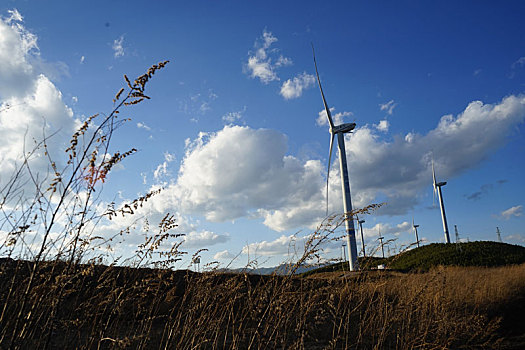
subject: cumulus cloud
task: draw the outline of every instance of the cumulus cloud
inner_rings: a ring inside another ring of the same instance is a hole
[[[290,65],[292,64],[292,60],[281,55],[276,58],[278,50],[270,48],[272,44],[279,40],[270,32],[264,29],[262,36],[254,43],[254,51],[249,53],[248,61],[245,66],[245,71],[249,74],[251,78],[258,78],[262,83],[267,84],[272,81],[279,80],[279,78],[275,70],[280,67]]]
[[[235,256],[227,250],[223,250],[216,253],[213,257],[214,260],[230,260],[236,257]]]
[[[517,205],[503,211],[499,214],[500,217],[506,220],[510,219],[512,217],[521,217],[523,214],[523,205]]]
[[[479,164],[506,142],[508,136],[516,126],[523,122],[525,115],[525,95],[505,97],[501,102],[494,104],[485,104],[480,101],[471,102],[464,111],[456,116],[450,115],[443,116],[436,127],[425,134],[411,133],[403,137],[399,135],[391,141],[382,141],[379,134],[367,126],[358,129],[351,135],[347,136],[347,154],[352,168],[350,172],[352,189],[358,191],[368,191],[386,196],[387,205],[380,209],[380,212],[395,215],[404,213],[416,203],[421,189],[430,185],[431,179],[430,161],[433,151],[438,178],[449,179]]]
[[[7,18],[0,18],[0,140],[0,160],[2,164],[0,171],[0,180],[7,180],[16,167],[21,164],[23,151],[29,151],[33,149],[35,140],[41,141],[45,135],[48,137],[54,134],[47,142],[49,153],[53,156],[61,155],[66,141],[73,133],[77,122],[73,117],[73,111],[64,103],[62,94],[48,77],[41,70],[44,65],[40,64],[41,60],[36,36],[25,28],[22,22],[23,18],[17,10],[11,10]],[[44,157],[37,155],[29,162],[34,173],[46,172],[49,165]]]
[[[315,227],[325,215],[325,165],[319,160],[302,160],[287,154],[287,137],[278,131],[230,125],[216,132],[202,133],[193,140],[187,140],[186,152],[177,177],[161,194],[152,200],[160,213],[176,206],[185,215],[203,215],[207,220],[219,222],[234,220],[241,217],[262,218],[265,225],[277,232],[302,227]],[[470,103],[465,110],[456,116],[448,115],[442,117],[436,127],[425,134],[411,133],[410,137],[398,135],[385,142],[381,137],[382,133],[374,126],[364,126],[355,130],[353,134],[345,136],[354,208],[381,201],[388,203],[378,211],[380,215],[403,215],[420,201],[423,189],[431,189],[431,155],[433,150],[438,179],[450,180],[454,177],[479,164],[503,144],[516,125],[522,123],[525,115],[525,96],[510,96],[495,104],[484,104],[478,101]],[[339,169],[335,161],[330,172],[329,187],[329,212],[342,212]]]
[[[335,108],[331,106],[330,111],[334,124],[337,125],[344,123],[344,118],[352,116],[354,114],[351,112],[347,112],[347,111],[336,113],[334,115]],[[328,119],[327,115],[326,110],[322,109],[318,114],[318,118],[316,120],[317,125],[320,126],[328,125]]]
[[[171,176],[171,173],[168,169],[168,164],[173,161],[174,161],[175,157],[171,154],[169,152],[165,152],[164,155],[164,159],[163,163],[159,164],[155,170],[153,174],[155,180],[158,182],[162,179]]]
[[[389,128],[389,124],[388,120],[384,119],[386,120],[381,120],[376,126],[375,124],[376,129],[382,132],[387,132]]]
[[[184,248],[193,248],[200,249],[207,248],[214,245],[227,242],[229,239],[229,235],[222,234],[224,235],[219,234],[209,231],[204,231],[196,232],[194,231],[189,233],[184,236]]]
[[[388,115],[392,115],[394,110],[394,108],[398,105],[393,101],[395,100],[391,100],[387,102],[379,105],[381,111],[385,111]]]
[[[281,87],[280,93],[286,100],[300,97],[302,94],[304,89],[306,89],[314,85],[315,81],[315,77],[305,72],[291,79],[286,80]]]
[[[124,41],[124,37],[122,34],[119,38],[114,40],[113,43],[112,48],[114,53],[114,57],[117,58],[124,56],[125,52],[124,51],[123,43]]]
[[[295,235],[282,235],[273,241],[264,241],[253,243],[243,247],[242,253],[245,254],[265,256],[280,255],[288,255],[286,254],[294,255],[298,252],[302,252],[304,248],[305,237],[299,237]]]
[[[398,236],[403,233],[412,232],[413,228],[412,229],[412,224],[407,221],[405,221],[399,224],[394,225],[387,223],[378,223],[371,228],[363,227],[363,234],[365,238],[374,239],[378,239],[380,232],[382,236],[386,235],[393,235]]]
[[[320,161],[301,162],[296,157],[286,156],[286,137],[277,131],[265,129],[255,130],[247,127],[235,126],[227,126],[217,133],[201,133],[198,138],[188,143],[187,151],[179,172],[178,182],[167,190],[180,199],[180,204],[184,210],[193,213],[205,213],[207,220],[218,221],[231,220],[243,216],[256,214],[260,210],[273,210],[289,203],[303,200],[307,201],[313,196],[317,195],[318,188],[310,186],[322,179]]]

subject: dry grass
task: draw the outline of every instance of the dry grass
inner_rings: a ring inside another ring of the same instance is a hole
[[[494,268],[439,268],[422,274],[404,274],[392,272],[373,272],[349,275],[336,273],[320,278],[309,278],[218,273],[214,272],[198,274],[187,271],[177,271],[79,265],[68,279],[48,348],[111,349],[127,348],[140,349],[244,349],[248,348],[321,349],[365,348],[370,349],[457,348],[519,348],[525,344],[518,339],[524,323],[525,265]],[[29,298],[31,309],[21,333],[14,340],[14,348],[41,348],[45,345],[50,316],[60,278],[64,275],[65,264],[47,263],[42,266],[35,280],[35,286]],[[21,301],[22,291],[30,272],[23,261],[3,261],[0,279],[2,301],[6,300],[10,285],[14,285],[3,315],[0,348],[8,348],[16,313]]]

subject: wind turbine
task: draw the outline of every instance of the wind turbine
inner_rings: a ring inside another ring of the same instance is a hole
[[[384,237],[382,235],[381,237],[380,228],[379,231],[379,236],[378,240],[380,241],[382,252],[382,256],[384,260],[385,257],[384,250],[384,246],[383,241]]]
[[[417,246],[419,249],[420,245],[418,236],[418,232],[417,229],[419,226],[420,225],[415,225],[414,220],[413,218],[413,222],[412,224],[415,234]]]
[[[434,195],[434,197],[437,191],[439,201],[440,203],[440,207],[442,219],[445,238],[445,243],[450,243],[450,239],[447,221],[445,211],[443,200],[441,187],[447,184],[447,182],[437,182],[435,172],[433,159],[432,161],[433,183]]]
[[[345,220],[346,235],[349,259],[349,265],[350,271],[355,271],[359,269],[358,262],[358,258],[354,222],[351,216],[352,208],[350,188],[344,139],[344,134],[349,133],[355,128],[356,123],[344,123],[336,126],[333,121],[330,110],[326,101],[318,73],[314,50],[312,44],[313,56],[317,79],[321,93],[325,109],[330,127],[329,131],[331,135],[328,163],[327,180],[326,193],[327,191],[327,214],[328,212],[328,186],[332,149],[335,135],[337,135],[339,153],[341,180],[342,184],[343,200]]]
[[[504,243],[502,241],[500,232],[499,227],[497,227],[497,232],[498,240],[500,243]]]
[[[357,218],[358,223],[360,227],[360,231],[361,235],[362,245],[363,257],[366,258],[366,253],[364,239],[363,229],[362,224],[365,223],[365,220],[360,220]]]
[[[456,242],[456,249],[460,251],[461,252],[462,250],[460,244],[460,240],[458,231],[457,226],[458,225],[454,225],[455,230]]]

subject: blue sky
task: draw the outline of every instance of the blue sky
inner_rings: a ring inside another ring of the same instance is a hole
[[[259,256],[268,266],[285,260],[293,234],[306,235],[323,219],[329,137],[321,97],[313,78],[314,71],[311,48],[314,43],[325,97],[339,120],[358,124],[355,133],[347,136],[347,151],[354,206],[385,202],[385,206],[365,219],[365,236],[373,246],[379,230],[399,246],[413,242],[412,218],[420,225],[419,234],[428,242],[443,241],[440,211],[433,205],[430,160],[433,153],[438,179],[449,183],[442,189],[452,237],[457,224],[461,238],[472,240],[495,240],[498,225],[506,242],[525,245],[524,205],[525,29],[522,18],[525,5],[517,0],[499,3],[474,1],[428,3],[411,1],[393,2],[248,2],[244,1],[138,2],[4,1],[0,7],[2,26],[0,33],[0,104],[1,147],[6,165],[15,161],[26,129],[18,119],[33,125],[35,134],[42,117],[61,130],[55,141],[58,150],[67,140],[78,119],[111,109],[113,96],[123,84],[122,75],[138,76],[154,63],[170,59],[170,64],[149,85],[151,100],[128,112],[133,121],[119,130],[113,149],[139,148],[139,152],[116,169],[105,186],[103,201],[124,201],[162,185],[165,189],[141,215],[157,221],[166,211],[178,215],[181,231],[187,234],[186,249],[208,248],[202,260],[226,263],[240,253],[234,265],[243,265],[250,256]],[[335,154],[330,179],[330,212],[342,212],[338,165]],[[47,92],[46,106],[4,108],[15,101],[37,100],[38,91]],[[137,227],[134,238],[117,253],[128,254],[142,233]],[[337,244],[329,245],[325,252],[327,258],[341,255]],[[126,221],[104,226],[110,232]],[[40,84],[46,88],[41,91],[31,88]]]

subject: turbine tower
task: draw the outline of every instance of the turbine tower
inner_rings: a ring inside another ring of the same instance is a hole
[[[462,250],[460,244],[460,240],[458,231],[457,226],[458,225],[454,225],[455,230],[456,242],[456,249],[460,251],[461,252]]]
[[[383,241],[384,237],[381,236],[380,229],[379,232],[379,236],[378,240],[380,240],[381,250],[382,248],[382,256],[384,260],[385,257],[384,250],[384,246]]]
[[[317,79],[321,93],[330,128],[329,131],[331,135],[328,161],[327,184],[326,190],[327,192],[327,213],[328,211],[328,186],[332,149],[335,135],[337,135],[339,154],[341,179],[342,185],[344,212],[345,218],[346,236],[348,251],[350,271],[355,271],[359,269],[358,262],[357,246],[356,242],[354,222],[351,216],[352,210],[351,196],[344,139],[344,135],[351,132],[355,127],[356,123],[344,123],[336,126],[333,121],[330,110],[326,101],[318,73],[314,50],[312,44],[313,56]]]
[[[497,232],[498,240],[500,243],[504,243],[502,241],[500,232],[499,227],[497,227]]]
[[[420,245],[418,236],[418,232],[417,229],[419,226],[420,225],[416,225],[414,224],[414,220],[413,218],[413,222],[412,224],[415,234],[417,246],[419,249]]]
[[[437,182],[436,179],[435,171],[434,166],[434,162],[432,161],[433,182],[434,194],[435,196],[436,192],[437,192],[440,205],[441,214],[442,218],[445,240],[446,243],[450,243],[450,239],[447,221],[445,211],[443,200],[441,187],[447,184],[447,182]]]
[[[357,219],[358,223],[360,227],[361,238],[362,242],[362,247],[363,257],[366,258],[366,253],[364,240],[364,236],[362,224],[365,223],[365,220],[361,220]]]

